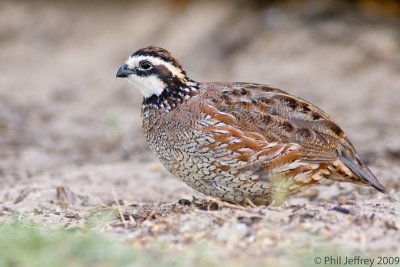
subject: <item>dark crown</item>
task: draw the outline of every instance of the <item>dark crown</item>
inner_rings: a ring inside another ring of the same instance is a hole
[[[160,47],[149,46],[138,50],[134,53],[133,52],[132,57],[135,56],[150,56],[161,59],[172,64],[173,65],[181,69],[183,69],[181,64],[172,56],[170,52],[165,49]]]

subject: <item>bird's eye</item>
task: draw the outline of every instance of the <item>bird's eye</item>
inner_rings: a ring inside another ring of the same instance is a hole
[[[144,70],[148,70],[152,67],[152,63],[146,60],[144,60],[139,63],[139,67]]]

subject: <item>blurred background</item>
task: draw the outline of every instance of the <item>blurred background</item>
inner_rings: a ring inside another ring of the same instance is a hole
[[[149,151],[141,132],[140,111],[142,96],[126,82],[115,78],[116,69],[132,52],[149,45],[161,46],[171,51],[181,62],[191,77],[199,81],[246,81],[274,85],[315,103],[333,117],[345,130],[368,163],[373,164],[385,157],[399,158],[400,150],[400,6],[399,1],[306,1],[180,1],[12,1],[2,0],[0,7],[0,188],[36,182],[55,184],[67,182],[83,192],[78,178],[69,178],[72,169],[87,168],[83,173],[103,167],[113,174],[120,169],[121,182],[136,186],[135,181],[144,175],[144,181],[152,183],[145,173],[134,170],[143,164],[154,164],[155,169],[162,169],[155,158]],[[188,188],[175,181],[168,173],[164,173],[165,181],[171,181],[162,189],[174,194],[175,186],[192,193]],[[122,170],[111,163],[127,162]],[[158,200],[164,196],[150,197],[146,194],[147,200]],[[115,184],[115,179],[106,175],[105,180]],[[144,196],[139,194],[131,197],[140,199]],[[98,188],[100,196],[105,192]]]
[[[164,47],[179,59],[191,78],[198,81],[231,81],[256,82],[276,86],[312,102],[330,114],[348,134],[363,158],[391,193],[400,189],[400,1],[390,0],[258,1],[192,1],[186,0],[154,1],[29,1],[1,0],[0,5],[0,221],[11,220],[17,216],[45,225],[74,225],[85,224],[87,209],[114,202],[113,189],[120,199],[142,203],[174,202],[183,197],[200,196],[166,171],[150,152],[142,134],[140,116],[142,95],[123,80],[115,78],[116,70],[130,54],[140,48],[151,45]],[[366,222],[363,230],[350,228],[356,224],[342,218],[321,223],[327,234],[338,244],[359,249],[397,250],[400,239],[397,226],[389,220],[400,212],[392,202],[399,201],[399,194],[390,196],[380,210],[373,210],[382,203],[376,193],[364,188],[334,183],[337,191],[321,190],[316,203],[334,203],[340,194],[358,200],[375,201],[360,207],[354,214],[376,213],[380,223]],[[281,227],[281,212],[261,218],[267,222],[261,232],[252,230],[250,237],[260,233],[260,252],[275,244],[286,246],[283,236],[274,237],[277,229],[269,229],[270,220],[276,220]],[[219,237],[224,247],[232,232],[221,232],[220,225],[200,214],[207,232],[214,226],[209,238]],[[308,244],[308,236],[298,221],[289,224],[285,221],[285,236],[298,237]],[[188,217],[184,223],[173,213],[167,218],[183,229],[197,229],[196,216]],[[316,204],[299,221],[327,211]],[[148,239],[148,226],[142,226],[129,234],[141,232]],[[225,229],[240,234],[234,220]],[[177,234],[168,230],[169,236],[178,243]],[[340,233],[344,228],[352,232]],[[356,187],[358,194],[351,193]]]

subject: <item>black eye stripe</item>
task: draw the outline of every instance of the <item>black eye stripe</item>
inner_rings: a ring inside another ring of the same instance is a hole
[[[158,76],[160,79],[162,79],[162,77],[159,77],[160,76],[160,72],[157,64],[156,66],[152,65],[151,68],[147,69],[143,69],[139,66],[140,67],[135,68],[135,74],[140,77]]]

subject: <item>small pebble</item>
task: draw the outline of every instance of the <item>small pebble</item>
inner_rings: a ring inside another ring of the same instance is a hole
[[[179,199],[178,202],[178,204],[183,205],[190,206],[192,204],[190,200],[186,199]]]
[[[81,218],[79,214],[78,213],[68,212],[70,213],[65,213],[64,217],[78,220]]]
[[[338,212],[346,214],[350,214],[350,210],[346,208],[344,208],[340,206],[336,206],[331,209],[333,210],[338,211]]]

